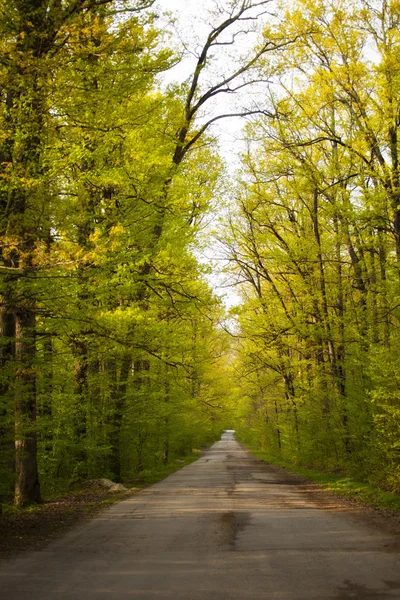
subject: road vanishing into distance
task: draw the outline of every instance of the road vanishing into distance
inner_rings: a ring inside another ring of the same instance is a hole
[[[371,600],[400,599],[400,547],[398,537],[384,533],[328,494],[278,469],[271,468],[252,456],[235,441],[232,433],[228,432],[197,461],[185,467],[161,482],[108,509],[86,524],[77,526],[66,535],[46,548],[3,563],[0,569],[0,600],[111,600],[130,599],[209,600],[235,599],[296,600]]]

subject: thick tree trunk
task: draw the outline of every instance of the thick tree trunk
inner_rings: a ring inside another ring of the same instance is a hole
[[[41,501],[37,461],[36,403],[35,342],[35,316],[33,311],[18,311],[16,315],[16,341],[15,354],[17,369],[16,376],[15,421],[16,474],[15,497],[15,505],[24,506]]]
[[[53,41],[52,21],[49,14],[47,3],[43,0],[34,3],[23,0],[12,0],[12,16],[7,24],[15,39],[16,51],[8,63],[9,73],[9,85],[6,94],[6,120],[8,127],[6,146],[10,159],[6,164],[12,165],[12,172],[9,180],[13,182],[8,191],[7,204],[2,228],[8,235],[17,239],[14,263],[12,267],[19,271],[20,277],[11,284],[12,292],[5,305],[6,312],[15,315],[15,358],[16,362],[15,389],[15,439],[16,461],[15,502],[20,507],[40,500],[40,490],[37,464],[35,330],[35,305],[31,290],[24,290],[25,274],[35,276],[32,267],[32,255],[36,241],[41,239],[41,222],[36,217],[42,214],[43,205],[37,200],[38,184],[43,174],[41,164],[43,117],[46,112],[45,103],[45,90],[40,77],[40,61],[48,51]]]

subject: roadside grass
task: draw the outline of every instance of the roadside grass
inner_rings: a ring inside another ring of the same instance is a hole
[[[129,479],[125,482],[122,483],[127,486],[133,486],[140,489],[151,485],[160,481],[189,464],[199,459],[205,449],[193,449],[191,454],[189,454],[183,457],[177,458],[164,465],[160,465],[152,469],[147,469],[137,473],[134,479]]]
[[[249,448],[252,454],[271,465],[283,468],[289,472],[316,483],[321,487],[341,497],[351,499],[376,508],[385,509],[394,512],[400,512],[400,494],[385,491],[370,484],[365,482],[359,481],[347,475],[335,474],[325,472],[300,466],[289,462]]]

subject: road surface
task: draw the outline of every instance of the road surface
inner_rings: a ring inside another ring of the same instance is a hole
[[[399,539],[367,524],[348,508],[339,505],[327,494],[300,483],[296,479],[266,465],[241,448],[230,433],[225,433],[219,441],[197,461],[159,483],[112,507],[88,523],[77,527],[45,549],[2,564],[0,571],[0,598],[6,600],[108,600],[133,599],[206,600],[240,599],[263,600],[373,600],[400,599],[400,566]]]

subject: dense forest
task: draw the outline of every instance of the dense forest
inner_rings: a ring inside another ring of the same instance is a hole
[[[392,491],[400,492],[400,376],[399,363],[400,189],[399,156],[400,96],[400,3],[394,0],[324,1],[292,3],[285,13],[282,24],[264,35],[301,35],[297,42],[279,52],[267,66],[278,85],[269,87],[265,113],[247,126],[247,144],[237,196],[224,241],[238,283],[242,282],[244,302],[239,311],[240,332],[238,340],[242,388],[240,410],[244,440],[301,464],[358,476]]]
[[[171,15],[165,16],[153,0],[0,0],[0,295],[1,299],[0,500],[24,506],[98,476],[129,482],[142,472],[173,461],[215,441],[224,427],[235,427],[242,442],[297,463],[356,475],[386,489],[400,492],[400,376],[399,372],[400,186],[398,134],[400,123],[400,3],[396,0],[298,1],[285,4],[266,0],[212,1],[192,44],[181,39]],[[211,266],[201,258],[204,247],[218,255],[227,281],[242,299],[229,313],[211,285]],[[244,122],[239,162],[234,173],[218,143],[218,122]],[[192,71],[184,80],[166,84],[168,74],[190,55]]]

